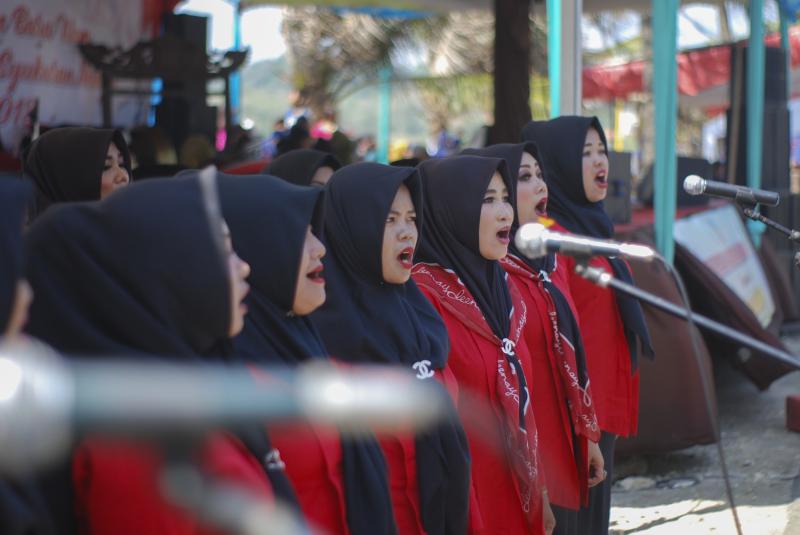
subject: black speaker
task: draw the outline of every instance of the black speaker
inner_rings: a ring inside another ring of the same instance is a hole
[[[764,97],[766,103],[785,103],[787,99],[786,52],[780,47],[765,47],[765,78]],[[741,77],[739,81],[741,93],[742,102],[746,102],[747,96],[747,46],[740,46],[732,45],[731,50],[731,82],[729,86],[730,103],[734,104],[734,95],[737,85],[737,81],[741,66]]]
[[[706,205],[709,201],[709,197],[704,195],[693,196],[686,193],[683,188],[683,181],[689,175],[694,174],[706,179],[713,179],[712,166],[708,161],[702,158],[684,157],[677,157],[676,178],[676,203],[677,207],[695,206],[701,206]],[[640,182],[637,191],[637,197],[639,201],[648,206],[653,206],[654,190],[653,166],[651,166]]]
[[[765,75],[761,185],[763,189],[780,191],[790,189],[790,135],[789,114],[787,101],[786,54],[782,48],[767,47],[765,51]],[[745,185],[747,181],[747,85],[746,81],[747,65],[747,46],[732,46],[731,61],[731,80],[729,91],[731,106],[727,113],[726,158],[727,165],[734,167],[734,183]],[[741,97],[736,100],[735,95],[740,92]],[[738,124],[738,132],[733,131]]]
[[[764,107],[763,122],[761,180],[761,188],[775,191],[790,190],[790,114],[786,103],[778,104],[766,102]],[[733,110],[729,109],[727,113],[728,129],[726,137],[726,148],[728,155],[726,161],[728,166],[735,165],[734,183],[743,185],[747,184],[747,111],[745,105],[740,108],[738,139],[736,150],[732,153],[733,127]]]
[[[608,193],[604,202],[604,208],[611,219],[613,223],[627,223],[631,221],[631,194],[632,184],[631,161],[631,154],[627,152],[617,152],[609,151],[608,155],[609,161],[609,168]]]
[[[171,92],[171,96],[165,96],[156,108],[156,124],[164,129],[178,151],[187,137],[195,133],[201,133],[213,140],[216,129],[216,110],[207,106],[207,89],[205,80],[164,80],[164,89]],[[207,49],[208,18],[202,16],[169,14],[163,18],[163,32],[178,38],[191,44],[204,53]]]
[[[208,17],[182,14],[166,14],[163,19],[163,33],[175,36],[191,43],[203,51],[207,50]]]

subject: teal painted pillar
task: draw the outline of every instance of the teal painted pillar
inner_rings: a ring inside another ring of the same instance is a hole
[[[230,99],[232,124],[239,124],[241,121],[241,76],[238,71],[230,75]],[[234,10],[233,25],[233,50],[240,50],[242,45],[241,24],[241,17],[242,15],[241,4],[239,0],[232,0]]]
[[[561,114],[561,43],[562,17],[561,0],[547,0],[546,8],[547,12],[548,38],[548,72],[550,92],[550,118],[557,117]]]
[[[786,54],[785,61],[785,70],[787,89],[787,95],[790,100],[792,95],[791,86],[791,49],[789,31],[790,17],[781,6],[779,10],[780,18],[780,23],[781,45]]]
[[[378,163],[389,164],[390,127],[391,107],[391,86],[392,68],[389,64],[380,69],[379,76],[380,83],[379,88],[380,93],[377,144],[377,159]]]
[[[748,45],[747,68],[747,115],[746,119],[747,129],[747,165],[746,174],[748,188],[760,188],[761,182],[763,134],[764,92],[765,74],[765,51],[763,17],[763,0],[750,0],[749,6],[750,34]],[[760,239],[765,228],[763,224],[748,219],[748,228],[756,246],[760,245]]]
[[[677,195],[676,173],[677,79],[677,28],[679,0],[652,0],[653,70],[652,85],[655,113],[654,207],[654,222],[656,247],[670,264],[674,257],[673,223],[675,218]]]

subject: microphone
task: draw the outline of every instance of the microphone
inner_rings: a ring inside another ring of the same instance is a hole
[[[743,186],[730,184],[725,182],[706,180],[696,175],[689,175],[684,180],[683,187],[686,192],[691,195],[699,195],[703,194],[733,199],[738,202],[752,205],[759,204],[770,206],[777,206],[780,200],[779,193],[770,191],[757,189],[753,189]]]
[[[357,435],[366,431],[379,433],[422,429],[438,421],[446,412],[446,394],[437,381],[421,381],[409,370],[384,366],[349,366],[345,369],[323,362],[297,367],[260,367],[157,361],[146,362],[116,359],[67,361],[42,344],[28,343],[0,346],[0,473],[22,473],[46,466],[67,453],[72,442],[83,433],[162,440],[195,436],[199,433],[246,423],[277,423],[301,420],[335,426],[344,434]]]
[[[655,251],[647,246],[636,244],[624,243],[550,231],[544,225],[537,223],[529,223],[520,227],[515,236],[515,243],[518,249],[527,257],[533,259],[542,257],[549,253],[559,253],[576,257],[588,257],[595,256],[614,257],[650,261],[656,257]]]

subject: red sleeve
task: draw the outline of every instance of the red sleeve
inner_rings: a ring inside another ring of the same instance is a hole
[[[153,533],[172,535],[190,535],[211,534],[216,532],[202,525],[188,513],[164,499],[159,489],[159,479],[163,465],[162,453],[154,446],[119,441],[92,439],[84,442],[73,456],[73,478],[76,490],[76,510],[83,531],[95,535],[113,534],[118,535]],[[209,438],[201,453],[200,462],[206,473],[237,484],[267,500],[272,501],[272,493],[267,479],[257,462],[239,441],[229,436],[219,433]]]
[[[483,519],[480,512],[480,508],[477,501],[474,483],[471,478],[470,482],[469,499],[468,533],[472,535],[482,535],[485,530]],[[447,320],[448,313],[430,291],[421,286],[419,288],[422,293],[431,303],[445,322],[448,327],[448,332],[451,327]],[[454,374],[449,373],[447,379],[457,383],[457,379]],[[458,395],[453,400],[458,409]],[[452,351],[452,339],[451,341],[451,353]],[[459,386],[458,391],[462,390]]]

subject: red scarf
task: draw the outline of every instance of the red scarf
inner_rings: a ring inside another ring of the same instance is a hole
[[[583,387],[580,383],[573,342],[559,330],[558,314],[554,300],[546,285],[549,281],[549,275],[544,272],[536,273],[523,261],[511,255],[509,255],[500,261],[505,270],[510,273],[535,280],[547,304],[547,315],[549,320],[547,328],[552,335],[547,337],[553,347],[550,356],[553,368],[558,370],[561,380],[561,390],[565,393],[575,435],[582,435],[594,442],[598,442],[600,437],[600,430],[591,397],[589,379]]]
[[[514,349],[520,338],[526,322],[527,308],[515,286],[509,282],[509,289],[512,299],[510,338],[501,339],[495,335],[485,320],[482,312],[468,290],[455,273],[436,264],[417,263],[412,270],[415,282],[436,296],[441,305],[453,314],[472,331],[495,344],[498,350],[496,383],[503,420],[506,430],[505,436],[508,455],[516,476],[517,488],[524,511],[532,518],[540,518],[542,505],[541,490],[543,483],[538,457],[538,437],[529,394],[520,396],[518,379],[512,361],[517,359]],[[521,408],[520,403],[521,397],[528,400]]]

